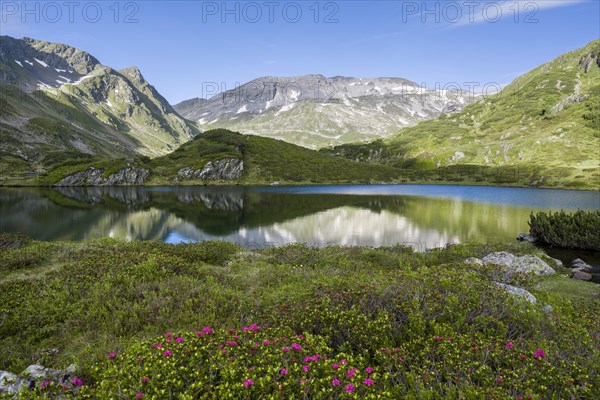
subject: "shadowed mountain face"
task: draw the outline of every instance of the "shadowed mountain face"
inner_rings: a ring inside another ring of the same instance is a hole
[[[138,68],[132,67],[119,71],[103,65],[90,54],[63,44],[50,43],[28,38],[16,39],[6,36],[0,36],[0,124],[2,161],[9,164],[5,167],[9,172],[14,165],[25,164],[33,172],[43,172],[45,168],[69,158],[84,155],[103,157],[157,156],[169,153],[183,143],[190,140],[198,131],[194,124],[180,117],[160,94],[143,77]]]
[[[208,99],[194,99],[185,101],[173,106],[181,115],[197,122],[203,129],[228,128],[238,130],[244,133],[275,138],[306,147],[313,148],[358,141],[366,141],[389,136],[400,128],[413,125],[421,121],[432,119],[441,114],[457,111],[473,100],[467,93],[454,90],[432,90],[421,87],[415,83],[401,78],[363,78],[338,77],[326,78],[320,74],[286,78],[276,77],[265,77],[257,79]]]

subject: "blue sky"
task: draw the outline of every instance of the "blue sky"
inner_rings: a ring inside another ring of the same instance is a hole
[[[600,0],[476,1],[295,1],[141,1],[71,2],[28,2],[25,9],[22,1],[1,0],[0,34],[18,37],[28,36],[38,39],[65,43],[89,52],[105,64],[117,69],[137,64],[147,79],[172,103],[190,98],[211,95],[212,82],[227,89],[261,76],[293,76],[313,73],[361,77],[403,77],[430,87],[478,83],[479,87],[493,83],[506,84],[519,75],[563,53],[580,47],[600,37]]]

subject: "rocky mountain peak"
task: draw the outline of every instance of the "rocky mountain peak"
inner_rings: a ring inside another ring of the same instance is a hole
[[[118,72],[127,77],[130,81],[136,85],[146,85],[147,83],[140,70],[137,66],[131,66],[118,71]]]
[[[339,76],[328,78],[319,73],[294,77],[261,77],[205,100],[192,99],[175,105],[175,110],[186,118],[196,121],[205,129],[224,128],[240,130],[245,133],[270,137],[313,148],[385,137],[404,127],[413,125],[421,121],[435,118],[441,114],[458,111],[472,100],[472,96],[460,91],[427,89],[405,78],[359,78]]]

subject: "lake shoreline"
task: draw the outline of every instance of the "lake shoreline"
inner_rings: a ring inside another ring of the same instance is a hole
[[[44,188],[67,187],[81,188],[92,187],[107,187],[122,188],[139,187],[144,188],[167,187],[173,188],[200,187],[268,187],[266,186],[279,187],[310,186],[342,186],[353,185],[362,186],[385,185],[434,185],[449,186],[510,188],[533,189],[574,191],[600,192],[600,187],[596,188],[573,188],[558,186],[532,186],[504,184],[479,184],[471,182],[467,183],[444,181],[416,181],[412,182],[365,182],[361,183],[351,182],[342,183],[336,182],[331,183],[297,182],[283,183],[273,184],[269,182],[259,183],[235,183],[227,182],[206,184],[197,182],[173,184],[161,183],[137,185],[102,185],[70,186],[42,185],[35,183],[30,184],[26,183],[14,183],[6,184],[0,183],[0,188]]]

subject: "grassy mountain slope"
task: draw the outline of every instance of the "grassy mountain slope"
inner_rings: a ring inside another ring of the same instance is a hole
[[[214,130],[200,134],[193,140],[183,145],[171,154],[151,160],[147,165],[152,171],[150,183],[168,183],[176,176],[178,170],[190,166],[196,169],[201,168],[209,161],[214,161],[225,158],[234,158],[243,159],[245,173],[240,183],[258,183],[279,182],[283,183],[368,182],[390,181],[398,178],[398,170],[388,166],[363,164],[311,150],[278,140],[249,135],[244,135],[226,130]]]
[[[0,39],[0,164],[0,179],[7,180],[43,173],[73,158],[79,161],[92,158],[130,157],[139,155],[156,156],[168,153],[198,133],[196,126],[178,115],[167,102],[143,77],[135,66],[118,72],[102,65],[89,54],[68,46],[29,39],[18,40],[3,35]]]
[[[519,168],[526,179],[521,183],[533,186],[587,188],[600,189],[600,40],[592,42],[583,48],[566,54],[521,76],[500,92],[468,106],[460,113],[442,116],[436,120],[423,122],[414,127],[404,129],[389,139],[364,145],[345,145],[324,151],[356,160],[425,169],[462,165],[475,165],[483,169],[509,167]]]

